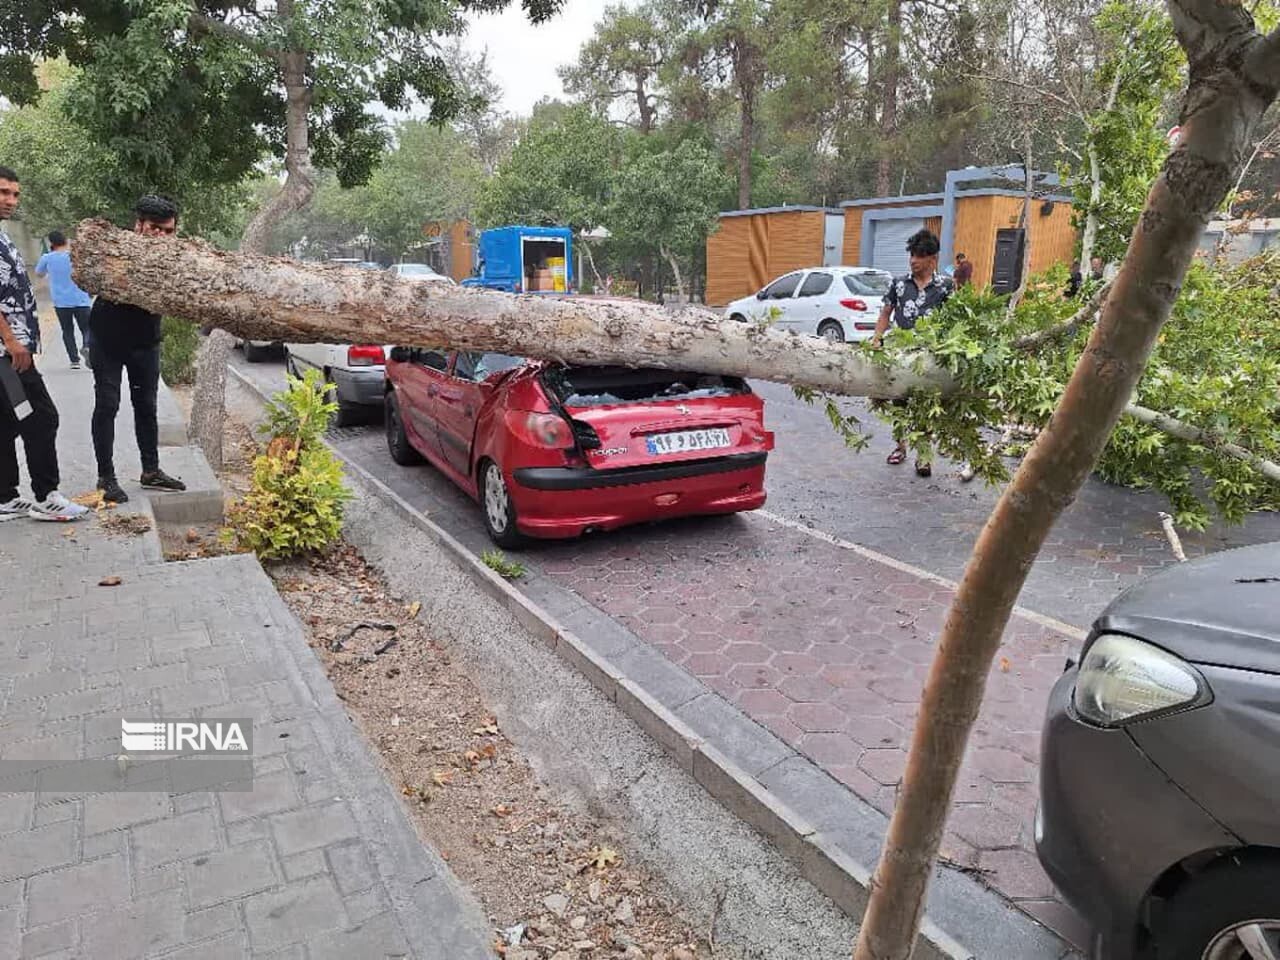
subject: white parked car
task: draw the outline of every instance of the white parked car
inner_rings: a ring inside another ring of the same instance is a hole
[[[393,265],[388,269],[395,276],[409,280],[443,282],[449,284],[455,283],[450,277],[440,274],[427,264],[415,263],[401,263]]]
[[[385,364],[390,346],[363,344],[344,345],[311,343],[304,344],[290,343],[286,345],[286,368],[290,374],[301,378],[307,369],[319,369],[325,381],[331,384],[338,409],[335,420],[336,425],[345,426],[366,419],[376,408],[382,408],[385,388]]]
[[[797,270],[777,278],[753,296],[731,302],[725,310],[725,317],[745,322],[770,322],[779,329],[822,337],[832,342],[868,340],[873,336],[878,315],[893,278],[887,271],[862,267],[832,266]]]

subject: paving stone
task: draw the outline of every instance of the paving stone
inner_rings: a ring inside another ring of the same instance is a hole
[[[79,914],[108,909],[126,901],[129,896],[129,883],[124,857],[111,857],[36,876],[29,881],[27,923],[33,926],[51,923]]]
[[[329,847],[326,851],[326,855],[339,889],[344,896],[368,889],[376,883],[377,877],[364,845],[352,843]]]
[[[71,951],[76,947],[79,941],[78,921],[70,920],[31,929],[23,933],[21,944],[21,955],[24,960],[46,957],[58,951]]]
[[[320,932],[342,927],[347,923],[341,900],[333,886],[332,880],[326,876],[287,883],[283,888],[255,895],[244,903],[244,912],[254,950],[269,950],[308,940]]]
[[[286,878],[290,880],[295,880],[328,872],[328,865],[321,850],[312,850],[284,858],[283,865]]]
[[[184,928],[185,939],[189,941],[202,940],[219,936],[229,932],[238,931],[241,925],[239,911],[237,905],[232,903],[224,903],[206,909],[194,911],[186,914]]]
[[[307,850],[330,845],[357,836],[357,828],[345,804],[340,801],[306,808],[293,812],[275,815],[269,819],[276,844],[282,856],[289,856]]]
[[[86,835],[113,830],[170,816],[171,804],[167,795],[159,793],[122,793],[93,794],[84,799],[84,828]]]
[[[385,958],[404,957],[409,955],[409,945],[393,914],[382,913],[366,921],[312,940],[307,944],[310,960],[348,960],[352,958]]]
[[[261,846],[244,846],[197,857],[184,865],[188,893],[192,907],[201,907],[239,898],[276,885],[279,881],[269,849]]]
[[[31,823],[34,814],[35,800],[34,794],[26,793],[0,796],[0,834],[26,829]]]
[[[172,891],[167,894],[152,896],[82,920],[82,935],[86,954],[96,960],[127,960],[159,952],[181,944],[184,939],[184,916],[181,891]]]
[[[165,955],[164,960],[242,960],[249,955],[243,943],[243,934],[237,933],[190,946]]]
[[[252,792],[222,793],[218,797],[224,821],[229,824],[241,819],[267,815],[290,809],[298,805],[300,801],[290,773],[285,771],[263,775],[256,769]]]
[[[144,825],[135,826],[130,830],[135,869],[142,871],[149,871],[168,862],[183,860],[216,850],[220,844],[218,827],[211,810],[201,810],[168,818]]]
[[[78,825],[71,821],[56,823],[0,838],[0,880],[9,880],[29,876],[79,860],[77,854]]]

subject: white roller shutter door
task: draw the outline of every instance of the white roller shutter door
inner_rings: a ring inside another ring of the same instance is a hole
[[[909,272],[909,259],[905,247],[906,242],[912,235],[925,227],[925,221],[922,217],[874,221],[873,266],[899,276]]]

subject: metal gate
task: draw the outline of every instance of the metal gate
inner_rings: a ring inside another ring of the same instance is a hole
[[[896,276],[909,273],[909,258],[905,248],[906,241],[914,234],[925,227],[925,221],[922,217],[874,221],[874,233],[872,266],[888,271]]]

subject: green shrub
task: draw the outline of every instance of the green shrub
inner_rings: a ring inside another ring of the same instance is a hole
[[[283,559],[322,549],[336,541],[341,534],[344,504],[351,496],[344,484],[341,464],[321,439],[337,405],[327,399],[319,372],[308,371],[304,379],[289,377],[287,389],[275,395],[268,404],[268,420],[262,429],[267,439],[265,449],[255,458],[250,492],[229,510],[229,534],[239,546],[251,550],[262,559]]]
[[[200,340],[197,325],[185,320],[166,316],[162,318],[161,376],[168,385],[194,383],[195,375],[195,362]]]

